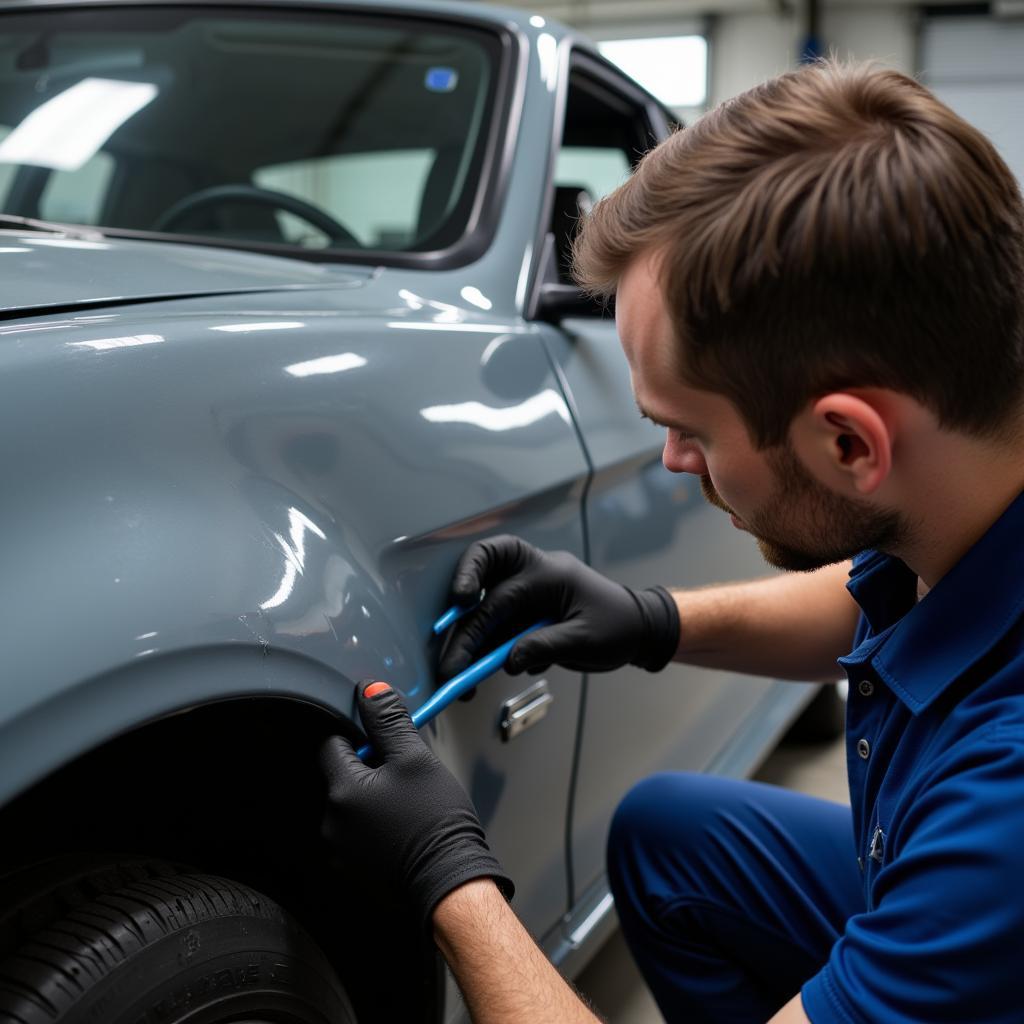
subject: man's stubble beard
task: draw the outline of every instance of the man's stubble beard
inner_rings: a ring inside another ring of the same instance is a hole
[[[865,502],[837,495],[815,480],[800,462],[791,445],[785,444],[766,455],[775,479],[775,491],[765,504],[743,521],[769,565],[783,570],[807,572],[848,559],[864,550],[892,550],[908,536],[909,528],[905,517],[897,511],[879,509]],[[701,486],[705,499],[717,508],[736,515],[717,492],[709,476],[701,475]]]

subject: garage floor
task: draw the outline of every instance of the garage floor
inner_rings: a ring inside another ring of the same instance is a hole
[[[577,985],[595,1009],[608,1024],[662,1024],[663,1020],[636,969],[621,936],[616,932],[577,980]],[[834,743],[818,746],[783,745],[771,756],[756,777],[760,780],[825,798],[848,802],[844,746],[841,739]]]

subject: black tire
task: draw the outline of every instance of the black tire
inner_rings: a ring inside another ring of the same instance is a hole
[[[803,744],[822,743],[836,740],[844,733],[845,727],[846,702],[839,690],[837,684],[824,684],[787,732],[784,741]]]
[[[75,906],[58,919],[46,923],[0,962],[0,1023],[7,1024],[221,1024],[255,1020],[267,1024],[354,1024],[356,1019],[344,990],[318,946],[278,904],[245,885],[212,875],[177,872],[169,865],[109,864],[75,880],[70,889]],[[18,908],[18,920],[39,923],[40,895],[30,907]],[[69,888],[63,886],[60,899],[67,901]]]

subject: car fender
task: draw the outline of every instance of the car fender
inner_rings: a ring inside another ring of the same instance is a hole
[[[176,507],[172,522],[152,523],[129,560],[69,522],[53,558],[64,567],[67,584],[60,595],[62,611],[25,623],[20,640],[9,647],[17,668],[0,688],[4,713],[0,734],[0,803],[5,802],[53,771],[119,735],[160,718],[224,700],[271,696],[312,704],[341,719],[351,718],[355,682],[387,665],[394,685],[411,701],[419,696],[418,680],[428,678],[425,645],[411,642],[417,631],[403,618],[404,606],[381,586],[381,581],[326,531],[303,551],[304,572],[295,570],[300,555],[266,536],[265,523],[239,531],[240,515],[200,527],[203,509]],[[263,607],[294,576],[290,609]],[[100,578],[95,562],[116,555],[120,567]],[[237,594],[234,604],[224,600],[224,576],[233,577]],[[59,617],[78,614],[76,628],[59,629]],[[222,549],[235,546],[234,569],[227,569]],[[354,625],[344,604],[356,602]],[[291,521],[301,522],[292,497]],[[167,557],[188,550],[193,557]],[[222,558],[211,557],[220,545]]]
[[[229,300],[181,300],[86,316],[62,316],[0,326],[0,460],[9,481],[0,518],[5,560],[0,582],[0,622],[6,641],[5,671],[0,679],[0,799],[7,799],[69,759],[125,729],[195,705],[250,693],[283,693],[342,714],[350,712],[353,681],[383,673],[415,707],[432,687],[430,624],[445,604],[451,570],[466,541],[482,532],[533,526],[536,542],[566,547],[579,529],[577,494],[587,470],[569,412],[538,334],[513,320],[483,319],[449,305],[440,324],[435,309],[386,294],[385,313],[311,311],[310,296],[273,296],[274,311],[243,312]],[[200,668],[213,651],[226,674]]]

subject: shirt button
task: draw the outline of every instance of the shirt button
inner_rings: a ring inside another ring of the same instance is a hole
[[[861,695],[865,697],[870,697],[874,691],[874,684],[869,680],[861,680],[858,685],[858,690]]]
[[[870,754],[870,744],[866,739],[862,738],[858,740],[857,747],[857,752],[862,759],[867,760]]]

